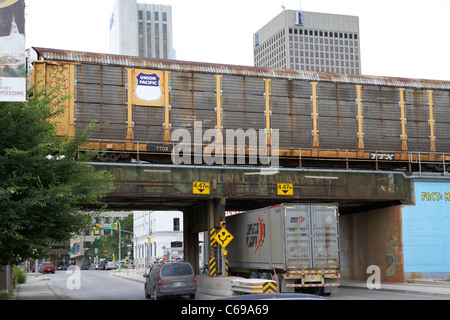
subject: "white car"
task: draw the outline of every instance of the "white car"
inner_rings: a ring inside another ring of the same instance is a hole
[[[118,267],[116,263],[117,262],[108,261],[105,267],[106,270],[110,270],[115,269]]]

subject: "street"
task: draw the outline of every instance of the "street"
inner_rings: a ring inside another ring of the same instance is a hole
[[[106,271],[90,270],[79,270],[75,272],[69,271],[58,271],[54,274],[46,274],[45,277],[52,292],[57,296],[53,299],[68,300],[146,300],[144,296],[144,284],[137,282],[117,277],[112,276],[110,272]],[[197,292],[195,300],[212,300],[218,297],[205,294]],[[180,299],[190,300],[187,296],[185,297],[176,297]],[[33,299],[43,299],[43,296],[37,296]],[[28,277],[35,276],[28,273]],[[16,300],[20,300],[19,296]],[[27,287],[27,284],[22,285]]]
[[[88,270],[79,270],[75,272],[71,271],[58,271],[54,274],[39,275],[39,281],[45,282],[49,289],[50,294],[46,296],[31,293],[26,296],[20,295],[15,299],[20,300],[128,300],[145,300],[143,283],[138,282],[113,276],[110,272],[106,271]],[[356,288],[340,287],[337,293],[325,298],[329,300],[445,300],[450,298],[411,293],[392,292],[380,290],[371,290]],[[195,300],[213,300],[224,297],[215,296],[200,292],[197,292]],[[33,280],[34,274],[27,274],[31,281],[27,281],[20,290],[25,290],[33,285]],[[190,301],[188,297],[165,298],[165,300],[179,299]]]

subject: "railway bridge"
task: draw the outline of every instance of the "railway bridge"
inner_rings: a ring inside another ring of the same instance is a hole
[[[196,264],[198,249],[197,233],[219,226],[226,210],[242,211],[284,202],[337,202],[340,208],[342,274],[349,279],[367,279],[367,266],[378,265],[382,272],[382,281],[403,281],[411,277],[450,274],[450,259],[445,251],[450,220],[447,216],[450,191],[448,176],[450,157],[450,82],[295,71],[154,59],[41,48],[34,48],[38,56],[31,77],[33,82],[72,97],[65,101],[65,113],[56,119],[58,134],[71,137],[94,121],[103,126],[93,133],[85,148],[106,150],[93,166],[112,172],[118,188],[104,199],[111,209],[160,210],[175,209],[184,211],[184,243],[186,259]]]

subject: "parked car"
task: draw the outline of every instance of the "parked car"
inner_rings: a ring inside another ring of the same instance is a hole
[[[109,261],[108,261],[105,266],[105,269],[108,270],[116,269],[118,266],[115,262]]]
[[[89,270],[90,269],[90,265],[92,264],[89,263],[84,263],[82,267],[81,266],[81,270]]]
[[[38,264],[38,268],[37,272],[41,272],[42,270],[42,265],[40,264]],[[33,274],[36,270],[35,271],[36,266],[33,266],[32,270]]]
[[[42,266],[42,273],[55,273],[55,264],[54,266],[53,262],[44,262]]]
[[[148,273],[142,275],[146,278],[145,287],[145,296],[148,300],[152,295],[155,300],[163,296],[184,295],[188,295],[190,299],[194,299],[196,294],[197,288],[196,277],[192,266],[187,262],[170,262],[172,263],[156,264],[152,265]]]
[[[105,268],[108,261],[106,260],[102,260],[98,262],[97,270],[98,269],[99,270],[103,270],[107,269]]]

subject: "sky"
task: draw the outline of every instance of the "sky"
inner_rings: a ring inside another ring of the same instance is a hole
[[[378,76],[441,80],[450,80],[450,43],[448,34],[450,30],[450,0],[272,0],[141,0],[137,2],[171,5],[173,14],[173,44],[178,60],[253,66],[253,34],[282,11],[282,5],[288,9],[358,16],[360,24],[361,58],[362,74]],[[109,24],[115,0],[26,0],[26,47],[39,47],[105,53],[109,53]]]

